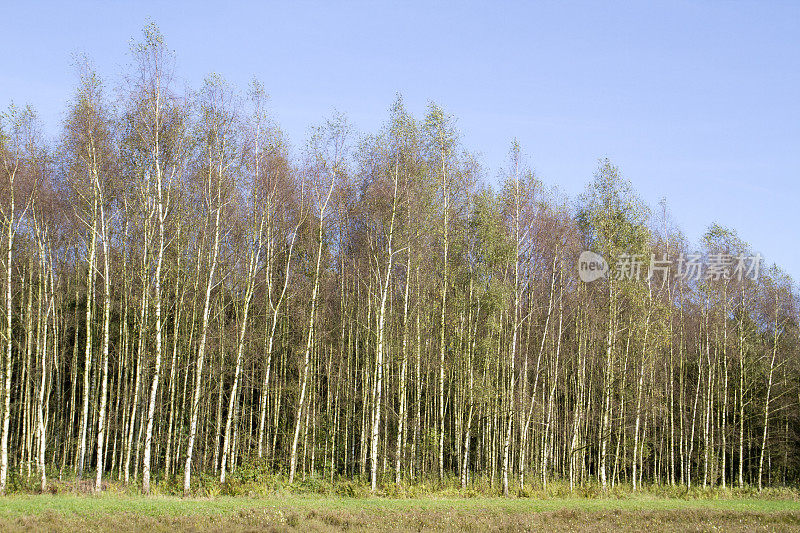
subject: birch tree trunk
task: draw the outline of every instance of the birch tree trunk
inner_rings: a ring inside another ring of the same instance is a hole
[[[104,259],[103,263],[104,287],[103,318],[103,334],[101,350],[101,361],[102,375],[99,410],[98,415],[96,474],[94,490],[98,495],[101,491],[104,466],[104,449],[106,430],[106,417],[108,389],[109,346],[111,299],[111,282],[110,261],[111,249],[109,243],[109,228],[103,205],[103,197],[100,196],[100,208],[103,250]]]
[[[86,313],[85,320],[86,336],[83,381],[83,398],[80,433],[78,448],[78,454],[77,475],[78,479],[82,478],[86,452],[86,440],[89,421],[89,392],[93,350],[92,345],[92,335],[93,295],[94,291],[93,286],[95,274],[96,232],[98,201],[95,195],[90,232],[90,244],[87,273]]]
[[[608,326],[606,348],[606,356],[604,376],[605,382],[604,386],[601,430],[600,439],[600,462],[599,473],[602,489],[606,490],[608,481],[607,476],[607,451],[611,427],[611,421],[610,414],[612,406],[612,390],[614,378],[613,373],[613,355],[615,319],[615,313],[616,309],[614,297],[613,280],[609,278],[609,311]]]
[[[777,289],[776,287],[775,304],[775,316],[773,330],[773,347],[769,366],[764,411],[763,428],[759,460],[758,483],[758,489],[760,493],[763,489],[762,481],[763,477],[763,470],[768,431],[770,410],[770,403],[777,350],[779,337],[778,316],[779,310]]]
[[[6,313],[5,336],[5,348],[3,402],[2,435],[0,435],[0,494],[4,494],[6,490],[8,473],[8,447],[10,423],[10,404],[12,377],[13,332],[12,327],[12,256],[14,236],[15,199],[14,190],[15,175],[18,167],[16,161],[13,167],[4,159],[4,168],[7,174],[10,188],[10,194],[8,214],[5,218],[6,230],[6,273],[5,309]]]
[[[183,492],[185,497],[190,494],[191,484],[191,473],[192,459],[197,431],[197,425],[199,414],[203,367],[205,355],[208,328],[209,322],[211,293],[214,287],[215,273],[217,266],[220,236],[220,220],[222,207],[221,200],[221,181],[217,183],[217,204],[214,222],[214,233],[208,281],[206,286],[201,329],[195,373],[194,391],[192,395],[191,412],[184,473]]]
[[[375,492],[377,488],[378,448],[378,441],[381,413],[384,345],[385,331],[386,305],[389,289],[394,251],[393,246],[393,237],[397,198],[399,163],[396,163],[394,174],[394,187],[392,211],[388,235],[387,252],[388,257],[385,277],[382,281],[381,299],[378,314],[378,323],[376,353],[373,412],[371,443],[371,492]]]
[[[310,305],[309,322],[300,381],[300,394],[298,400],[298,404],[290,455],[289,484],[294,481],[297,463],[297,449],[303,417],[303,412],[308,384],[308,375],[315,325],[315,318],[319,288],[319,282],[323,247],[324,217],[326,208],[334,188],[336,177],[334,172],[327,194],[319,207],[319,214],[318,245],[313,286]]]
[[[264,221],[262,216],[257,238],[258,242],[250,253],[250,259],[247,272],[247,284],[243,306],[241,323],[238,338],[236,359],[233,384],[229,398],[221,463],[220,483],[225,483],[226,471],[231,443],[231,431],[233,419],[237,406],[237,399],[242,360],[250,306],[254,288],[255,273],[259,261],[261,245],[261,236],[263,232],[263,225]]]
[[[648,279],[648,308],[646,316],[644,338],[642,344],[642,354],[637,388],[636,403],[636,413],[634,435],[634,452],[632,466],[632,487],[635,492],[637,489],[637,475],[640,431],[641,421],[642,399],[645,373],[645,369],[648,363],[648,340],[650,325],[652,298]]]
[[[149,396],[145,437],[143,463],[142,489],[145,494],[150,494],[151,460],[152,436],[156,405],[156,401],[161,369],[163,337],[161,279],[165,245],[165,208],[160,165],[156,154],[156,174],[158,231],[159,237],[155,272],[154,277],[155,336],[155,362]],[[160,150],[157,139],[155,148],[156,152]]]

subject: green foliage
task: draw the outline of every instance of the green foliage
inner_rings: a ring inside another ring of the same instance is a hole
[[[514,244],[512,238],[504,229],[500,201],[492,191],[485,189],[474,197],[474,205],[470,222],[470,229],[474,239],[470,252],[470,257],[477,279],[490,286],[498,269],[513,260],[514,252]]]
[[[607,159],[600,162],[593,181],[580,198],[577,220],[588,240],[589,247],[604,256],[611,266],[621,253],[642,254],[649,251],[650,234],[647,225],[649,218],[649,209],[634,191],[629,181],[622,177],[617,167]]]

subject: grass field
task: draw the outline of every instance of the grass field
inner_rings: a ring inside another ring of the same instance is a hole
[[[523,498],[411,498],[405,499],[278,496],[268,498],[220,497],[210,499],[185,499],[171,496],[143,497],[111,494],[100,496],[63,495],[19,495],[0,498],[0,531],[60,530],[73,531],[277,531],[441,531],[454,530],[479,531],[800,531],[800,502],[781,499],[670,499],[645,496],[616,499],[555,498],[542,500]]]

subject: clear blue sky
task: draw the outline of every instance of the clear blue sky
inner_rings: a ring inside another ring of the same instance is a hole
[[[129,42],[149,19],[155,21],[178,56],[178,74],[195,88],[210,70],[243,87],[254,74],[263,81],[271,97],[271,110],[296,147],[302,142],[308,129],[335,108],[346,113],[359,131],[374,131],[384,119],[396,92],[402,92],[410,109],[421,117],[428,100],[435,100],[457,117],[466,147],[481,153],[487,176],[493,181],[514,136],[519,139],[539,177],[575,197],[591,178],[599,157],[612,158],[652,207],[665,196],[676,220],[694,242],[712,221],[734,228],[769,260],[779,263],[797,280],[800,276],[800,14],[800,2],[782,2],[548,3],[377,3],[241,3],[229,1],[216,5],[197,2],[74,2],[70,3],[6,2],[2,8],[3,28],[0,70],[0,105],[30,103],[38,110],[47,129],[54,136],[76,79],[70,63],[73,52],[86,52],[112,86],[126,68]]]

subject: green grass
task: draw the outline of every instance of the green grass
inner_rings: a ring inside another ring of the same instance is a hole
[[[486,497],[345,498],[339,497],[284,495],[253,497],[182,498],[174,496],[155,496],[151,497],[111,494],[99,496],[60,494],[56,495],[13,495],[0,498],[0,531],[19,531],[35,529],[77,531],[123,531],[146,530],[162,531],[199,530],[301,530],[324,531],[357,530],[424,530],[525,531],[545,528],[581,531],[614,530],[669,530],[682,529],[699,531],[722,530],[742,531],[755,530],[773,531],[800,530],[800,501],[766,498],[680,499],[640,495],[590,499],[574,497],[541,499]]]
[[[226,497],[206,498],[155,497],[110,495],[94,496],[68,495],[17,495],[0,498],[0,517],[7,518],[51,512],[82,517],[131,511],[147,516],[178,516],[228,513],[256,507],[292,508],[303,509],[399,511],[412,510],[442,510],[453,509],[472,511],[488,509],[511,513],[546,512],[567,509],[587,511],[614,510],[656,510],[711,509],[744,512],[800,511],[800,502],[791,500],[742,498],[718,499],[676,499],[636,496],[621,498],[600,498],[596,499],[566,498],[539,499],[488,497],[463,498],[436,497],[391,499],[378,497],[364,498],[345,498],[310,496],[294,496],[259,498]]]

